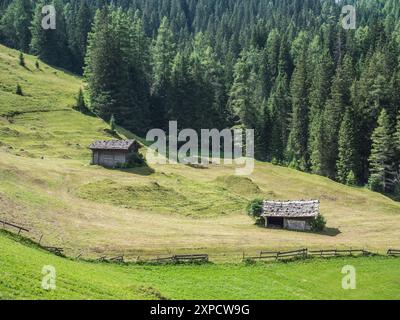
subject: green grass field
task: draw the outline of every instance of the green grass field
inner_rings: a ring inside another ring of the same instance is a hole
[[[0,299],[218,299],[400,299],[400,259],[379,257],[371,258],[342,258],[322,260],[310,260],[287,263],[258,263],[253,265],[237,264],[179,265],[156,266],[142,265],[116,265],[100,263],[78,262],[54,256],[30,244],[26,244],[16,241],[16,237],[0,233]],[[342,267],[350,264],[356,268],[356,290],[342,290]],[[56,289],[48,291],[42,289],[42,268],[46,265],[54,266],[56,271]]]
[[[248,255],[264,249],[359,247],[384,253],[389,247],[400,248],[400,204],[383,195],[360,188],[347,187],[325,178],[257,161],[253,174],[247,178],[234,176],[234,167],[214,164],[207,169],[198,169],[179,164],[120,170],[110,170],[90,165],[90,152],[87,147],[93,140],[114,138],[108,133],[109,125],[97,118],[83,115],[73,110],[74,98],[82,84],[81,79],[40,63],[40,70],[35,69],[35,57],[25,55],[26,68],[18,65],[18,52],[0,45],[0,218],[32,229],[26,236],[37,240],[43,233],[42,244],[50,246],[62,246],[70,258],[80,254],[85,258],[123,254],[129,259],[176,253],[208,253],[216,265],[196,266],[118,266],[77,262],[56,257],[35,248],[25,246],[2,234],[0,238],[0,295],[4,298],[205,298],[258,298],[399,298],[399,260],[383,258],[344,259],[286,264],[245,266],[239,263],[244,250]],[[320,199],[322,212],[328,221],[327,230],[321,234],[264,229],[256,226],[244,212],[247,202],[255,197],[270,199]],[[341,265],[352,262],[361,274],[359,289],[350,292],[340,289]],[[41,267],[46,264],[55,265],[59,275],[58,291],[47,292],[40,289]],[[135,135],[120,128],[120,137],[135,137]],[[21,85],[24,97],[14,94],[17,83]]]

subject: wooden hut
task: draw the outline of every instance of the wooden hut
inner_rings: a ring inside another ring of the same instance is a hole
[[[92,151],[92,164],[97,165],[114,168],[128,163],[131,156],[138,151],[139,147],[139,143],[135,140],[110,140],[106,141],[96,141],[92,143],[89,147]]]
[[[319,200],[310,200],[306,201],[303,200],[299,201],[264,201],[261,216],[265,221],[265,227],[278,228],[283,228],[293,230],[299,230],[303,231],[307,230],[311,230],[311,221],[317,218],[320,212]]]

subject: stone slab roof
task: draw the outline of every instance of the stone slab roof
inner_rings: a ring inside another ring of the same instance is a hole
[[[306,217],[310,217],[314,218],[319,215],[320,207],[319,209],[320,204],[319,200],[302,200],[300,201],[264,201],[263,204],[262,216],[267,217],[284,217],[288,218],[293,217],[293,218]]]
[[[89,148],[93,150],[128,150],[137,142],[134,140],[105,140],[101,141],[96,141],[89,145]]]

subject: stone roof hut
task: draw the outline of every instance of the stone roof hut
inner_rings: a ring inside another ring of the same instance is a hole
[[[265,227],[278,228],[282,228],[294,230],[311,230],[311,221],[318,217],[320,213],[320,204],[319,200],[303,200],[299,201],[264,201],[261,216],[265,221]]]
[[[139,143],[135,140],[105,140],[101,141],[96,141],[92,143],[89,147],[92,151],[92,164],[97,165],[114,168],[128,163],[131,155],[138,152],[139,147]]]

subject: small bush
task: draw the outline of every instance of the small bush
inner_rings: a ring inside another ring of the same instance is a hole
[[[16,94],[22,96],[23,96],[23,92],[21,87],[18,83],[16,89]]]
[[[357,180],[353,171],[350,171],[347,176],[346,180],[346,184],[350,186],[356,186],[357,184]]]
[[[22,52],[20,52],[19,55],[19,65],[25,67],[25,63],[24,56]]]
[[[91,112],[86,105],[83,92],[80,88],[78,94],[76,98],[76,103],[73,107],[73,109],[87,115],[90,115],[91,113]]]
[[[115,133],[116,127],[116,121],[113,113],[111,116],[110,123],[110,127],[111,131],[114,131]]]
[[[368,186],[370,189],[371,190],[377,192],[383,192],[383,186],[382,181],[379,177],[375,175],[371,175],[368,182]]]
[[[263,200],[261,199],[253,199],[248,205],[246,209],[248,215],[255,219],[257,225],[259,225],[263,224],[262,218],[260,217],[262,213]]]
[[[320,214],[316,219],[311,222],[311,227],[312,231],[316,232],[320,232],[324,230],[326,225],[326,219]]]

